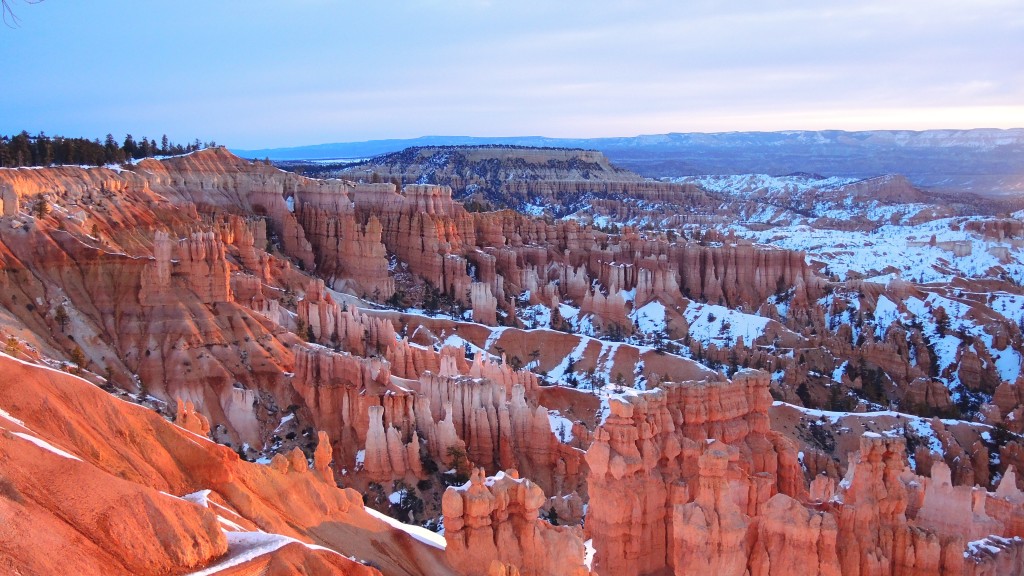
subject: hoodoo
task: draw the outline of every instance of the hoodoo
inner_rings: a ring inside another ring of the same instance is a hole
[[[0,309],[5,354],[0,356],[0,514],[14,529],[0,532],[0,566],[11,573],[44,574],[59,568],[45,548],[73,551],[70,567],[83,574],[417,574],[554,576],[687,574],[881,576],[1021,574],[1024,570],[1024,497],[1015,471],[1024,466],[1021,309],[1024,293],[1013,281],[1023,226],[1013,218],[950,220],[917,206],[917,223],[936,237],[904,248],[950,253],[918,277],[876,264],[857,271],[844,248],[797,243],[783,231],[796,226],[859,238],[864,227],[829,228],[823,214],[812,222],[773,192],[770,222],[725,225],[751,216],[751,200],[687,183],[654,182],[613,166],[599,151],[462,148],[443,159],[428,149],[376,160],[333,179],[309,178],[213,148],[111,168],[56,167],[0,169]],[[845,183],[823,196],[895,204],[927,204],[931,197],[900,179]],[[980,279],[957,273],[967,257],[985,258]],[[400,184],[428,174],[417,158],[432,158],[433,183]],[[980,244],[968,254],[946,249],[965,239]],[[794,184],[794,199],[812,194]]]

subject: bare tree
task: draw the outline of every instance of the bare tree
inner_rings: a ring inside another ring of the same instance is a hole
[[[15,12],[12,6],[14,0],[0,0],[0,11],[4,24],[11,28],[16,27],[20,25],[20,19]],[[38,4],[44,0],[21,0],[28,4]]]

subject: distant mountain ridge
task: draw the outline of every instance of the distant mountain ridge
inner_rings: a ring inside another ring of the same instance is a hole
[[[694,133],[673,133],[627,137],[589,138],[554,138],[539,136],[499,137],[443,136],[426,136],[408,139],[389,139],[248,150],[232,149],[237,155],[244,157],[268,157],[272,160],[303,160],[368,157],[398,151],[409,147],[502,145],[594,149],[603,151],[628,148],[708,146],[725,148],[758,145],[778,145],[799,143],[813,145],[888,145],[896,147],[929,148],[965,147],[985,150],[1005,146],[1024,146],[1024,128],[1008,129],[930,130],[923,131],[887,130],[849,132],[840,130],[806,131]]]
[[[605,153],[613,163],[648,177],[757,173],[779,175],[797,172],[811,172],[828,176],[864,178],[893,173],[905,174],[915,185],[942,190],[964,191],[987,195],[1005,195],[1024,191],[1024,128],[1008,129],[936,130],[919,131],[891,130],[850,132],[837,130],[810,131],[702,133],[677,133],[628,137],[584,139],[550,138],[537,136],[505,137],[429,136],[411,139],[384,140],[256,150],[233,150],[242,157],[278,160],[310,160],[340,158],[367,158],[415,146],[482,145],[505,145],[594,149]]]

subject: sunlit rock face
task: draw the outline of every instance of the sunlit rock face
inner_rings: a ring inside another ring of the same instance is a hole
[[[514,153],[552,173],[499,187],[510,196],[535,194],[533,213],[467,211],[457,199],[464,185],[372,184],[306,178],[213,149],[125,168],[0,170],[0,331],[0,453],[0,513],[15,529],[0,537],[0,567],[13,573],[168,574],[215,568],[250,549],[234,573],[542,575],[631,574],[987,575],[1024,573],[1024,515],[1016,471],[1022,466],[1021,322],[1014,316],[1024,297],[1011,281],[1024,225],[1014,218],[939,221],[938,208],[903,209],[929,199],[900,178],[844,184],[824,196],[901,205],[888,221],[926,227],[934,238],[908,240],[905,250],[942,251],[934,276],[976,260],[981,277],[946,281],[836,273],[823,264],[820,245],[795,243],[784,233],[754,241],[731,223],[753,214],[750,203],[685,184],[651,182],[613,168],[599,154],[558,152]],[[772,214],[802,209],[806,233],[863,233],[870,218],[838,226],[805,190]],[[558,215],[543,202],[586,196],[593,215]],[[571,163],[579,160],[601,175],[590,183]],[[834,265],[856,248],[844,245],[830,256]],[[69,564],[57,563],[53,549],[71,550]]]

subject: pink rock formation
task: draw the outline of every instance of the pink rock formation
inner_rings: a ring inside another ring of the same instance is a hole
[[[210,432],[210,424],[207,418],[202,415],[197,413],[193,404],[190,400],[183,402],[180,398],[177,401],[177,408],[175,422],[183,428],[189,431],[202,436],[209,436]]]
[[[551,525],[539,518],[540,508],[546,501],[543,491],[528,479],[520,479],[514,471],[485,478],[483,469],[476,469],[467,484],[459,488],[448,487],[442,501],[445,526],[446,558],[459,573],[469,575],[487,573],[494,561],[515,567],[522,576],[585,576],[591,573],[584,564],[585,551],[581,528]]]
[[[729,531],[744,532],[742,515],[754,516],[762,505],[779,491],[801,499],[805,492],[793,445],[769,429],[767,411],[771,402],[766,375],[748,371],[739,373],[732,382],[716,383],[695,382],[662,384],[662,389],[629,398],[629,403],[612,399],[611,414],[597,433],[585,457],[590,468],[588,483],[590,506],[585,526],[597,552],[594,570],[630,574],[647,574],[670,569],[680,558],[701,562],[685,549],[699,550],[702,530],[721,534],[722,524],[708,524],[707,510],[720,500],[737,513],[728,518]],[[737,490],[742,496],[725,501],[720,478],[732,458],[735,478],[749,479],[750,487]],[[707,456],[700,456],[709,438],[721,441]],[[720,567],[746,565],[742,555],[724,563]],[[705,526],[690,534],[685,526],[674,528],[676,517],[688,526]],[[729,547],[728,539],[706,544]],[[704,463],[706,480],[702,480],[700,462]],[[690,537],[690,548],[679,543]],[[697,506],[684,507],[690,502],[697,502]],[[678,515],[670,506],[677,505]]]
[[[495,326],[497,322],[496,316],[497,304],[497,300],[491,293],[490,286],[483,283],[475,282],[470,285],[470,300],[472,308],[472,313],[473,321]]]

